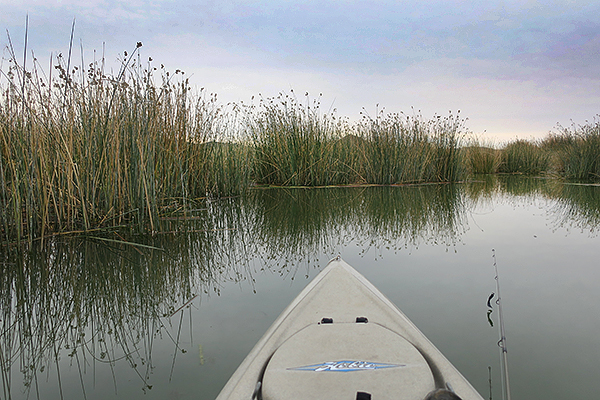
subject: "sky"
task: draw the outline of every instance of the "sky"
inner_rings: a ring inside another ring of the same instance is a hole
[[[220,102],[250,102],[252,96],[274,97],[280,92],[308,93],[312,99],[322,94],[322,105],[325,111],[336,108],[337,114],[357,121],[363,109],[372,116],[382,108],[389,112],[421,112],[424,118],[458,112],[467,119],[466,126],[477,137],[497,143],[518,138],[531,139],[543,138],[559,125],[583,124],[600,114],[600,2],[575,0],[547,1],[271,1],[47,0],[0,0],[0,45],[2,49],[1,68],[6,68],[9,55],[6,49],[9,34],[16,53],[22,56],[27,16],[28,20],[28,46],[44,67],[51,54],[68,53],[72,24],[75,19],[73,58],[88,63],[104,51],[105,60],[117,70],[124,51],[133,52],[138,41],[143,43],[140,53],[142,59],[152,58],[155,65],[162,64],[171,71],[183,70],[193,86],[217,94]]]

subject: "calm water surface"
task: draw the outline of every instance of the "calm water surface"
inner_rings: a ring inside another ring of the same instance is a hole
[[[187,227],[174,218],[164,219],[174,233],[135,240],[157,248],[125,246],[108,240],[55,241],[24,255],[8,254],[1,259],[0,363],[2,367],[2,399],[214,399],[233,371],[283,309],[331,258],[339,254],[396,303],[486,398],[490,397],[488,366],[492,368],[492,397],[500,400],[498,330],[488,324],[486,300],[495,287],[492,252],[495,248],[503,297],[512,393],[514,399],[542,399],[589,398],[600,378],[600,249],[597,231],[600,226],[600,187],[563,184],[550,179],[488,178],[460,185],[326,189],[255,189],[245,198],[215,201],[196,211]]]

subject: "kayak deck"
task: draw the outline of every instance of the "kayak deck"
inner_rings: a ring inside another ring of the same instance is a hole
[[[355,399],[357,392],[369,393],[375,398],[385,398],[387,393],[402,393],[405,398],[423,399],[427,393],[435,388],[433,375],[426,361],[416,348],[401,336],[390,330],[375,323],[334,323],[310,325],[294,335],[277,349],[268,364],[262,379],[262,399],[312,398],[336,398]]]
[[[345,399],[354,400],[364,394],[372,399],[420,400],[436,388],[450,387],[464,400],[481,400],[482,398],[471,385],[403,313],[357,271],[338,258],[328,264],[282,313],[259,341],[224,387],[217,400],[233,400],[255,398],[269,400],[312,398]]]

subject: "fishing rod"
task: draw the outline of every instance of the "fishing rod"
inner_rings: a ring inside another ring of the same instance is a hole
[[[495,249],[492,249],[493,264],[495,271],[496,289],[497,297],[496,304],[498,305],[499,319],[499,334],[500,340],[497,342],[500,349],[501,359],[502,396],[502,399],[511,400],[509,380],[507,357],[507,349],[505,329],[503,315],[500,288],[499,277],[495,253]],[[492,309],[490,302],[495,294],[493,292],[488,299],[488,307]],[[488,319],[491,324],[489,317],[491,310],[488,313]]]

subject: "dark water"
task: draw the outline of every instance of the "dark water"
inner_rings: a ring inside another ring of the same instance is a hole
[[[277,316],[329,259],[339,254],[396,303],[487,399],[490,393],[488,367],[492,367],[492,395],[501,399],[497,326],[488,325],[486,300],[495,287],[492,248],[499,268],[505,317],[512,396],[516,399],[589,398],[600,378],[600,246],[597,232],[600,225],[600,187],[563,184],[553,180],[502,178],[486,178],[476,182],[454,185],[328,189],[254,189],[247,197],[208,202],[186,226],[172,218],[163,221],[173,233],[135,240],[149,247],[124,245],[113,241],[119,238],[56,240],[28,254],[7,254],[1,260],[0,359],[3,389],[0,398],[28,399],[214,399],[233,371]]]

